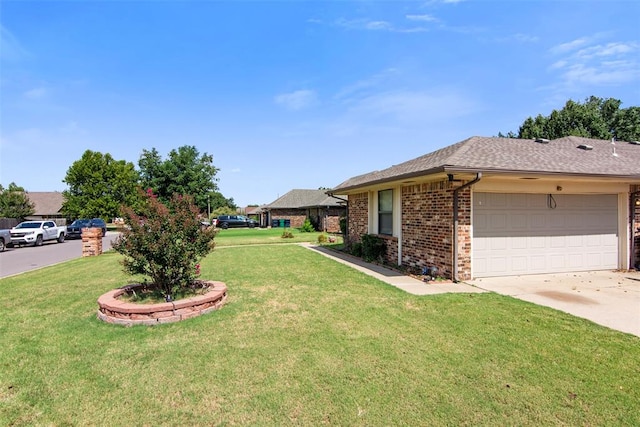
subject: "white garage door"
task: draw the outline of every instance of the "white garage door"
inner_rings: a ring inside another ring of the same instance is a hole
[[[481,193],[473,193],[473,214],[472,271],[473,277],[482,277],[612,269],[618,268],[617,207],[617,195],[568,195]]]

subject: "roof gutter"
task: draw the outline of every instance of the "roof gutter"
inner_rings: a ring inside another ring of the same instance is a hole
[[[636,180],[640,179],[640,175],[616,175],[572,172],[554,171],[526,170],[481,168],[483,169],[449,165],[441,166],[421,171],[408,173],[390,177],[376,179],[358,184],[336,188],[341,192],[346,192],[378,185],[406,180],[419,177],[441,173],[477,173],[482,172],[491,174],[492,176],[507,175],[527,175],[554,178],[568,178],[566,177],[576,178],[622,180]]]
[[[459,198],[458,196],[459,192],[475,184],[481,180],[482,176],[482,172],[477,172],[475,179],[462,185],[454,190],[453,195],[453,218],[454,222],[453,237],[453,275],[452,279],[454,282],[458,282],[458,229],[459,216],[458,212],[459,208]]]

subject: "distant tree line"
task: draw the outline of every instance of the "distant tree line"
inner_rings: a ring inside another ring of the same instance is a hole
[[[137,207],[143,202],[140,190],[150,190],[164,203],[169,203],[174,194],[191,196],[202,214],[218,210],[235,211],[237,207],[233,199],[224,197],[218,190],[216,173],[220,170],[213,165],[213,157],[206,153],[200,154],[195,146],[183,146],[170,151],[167,158],[163,159],[155,148],[143,151],[138,162],[138,170],[132,162],[114,159],[110,154],[87,150],[83,154],[80,159],[72,163],[63,180],[69,187],[63,191],[64,202],[61,211],[68,219],[100,217],[107,220],[120,216],[122,206]],[[36,211],[23,188],[12,182],[6,189],[0,184],[0,217],[23,219]]]
[[[623,141],[635,141],[640,140],[640,107],[636,106],[621,108],[622,103],[619,99],[609,98],[605,99],[591,96],[582,103],[569,100],[561,110],[553,110],[550,115],[544,116],[540,114],[535,117],[528,117],[519,128],[518,133],[510,132],[504,134],[500,132],[498,136],[503,137],[529,139],[543,138],[554,139],[569,136],[576,136],[607,140],[612,138]]]
[[[213,165],[213,156],[206,153],[201,154],[195,146],[182,146],[170,151],[167,158],[163,159],[156,149],[143,150],[138,162],[138,169],[130,162],[113,159],[112,155],[87,150],[80,159],[74,162],[68,170],[64,181],[69,186],[63,193],[65,200],[61,211],[69,218],[90,217],[101,217],[107,219],[119,216],[121,206],[135,207],[141,203],[140,189],[145,191],[150,190],[164,203],[169,203],[174,194],[191,196],[202,214],[220,208],[237,209],[232,198],[225,198],[218,190],[216,174],[220,170]]]

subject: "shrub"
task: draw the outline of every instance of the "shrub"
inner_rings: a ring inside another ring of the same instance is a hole
[[[351,247],[350,253],[355,256],[358,257],[362,257],[363,253],[363,246],[361,242],[356,242],[352,244]]]
[[[301,228],[300,229],[301,232],[313,232],[316,230],[315,229],[309,218],[306,218]]]
[[[363,259],[369,262],[374,261],[383,261],[387,252],[386,243],[382,238],[372,235],[366,234],[361,236],[362,244],[362,255]]]
[[[149,288],[169,299],[174,295],[188,293],[199,274],[199,261],[213,249],[216,231],[211,227],[202,229],[198,216],[199,211],[189,196],[174,195],[168,205],[164,205],[149,189],[144,196],[139,214],[130,207],[122,207],[126,227],[114,243],[113,248],[125,257],[122,261],[125,272],[134,275],[143,275],[150,279]]]
[[[346,216],[341,216],[339,219],[339,226],[341,231],[341,235],[346,236],[347,230],[347,220]]]
[[[292,232],[290,231],[283,231],[281,238],[294,238],[294,236]]]
[[[320,234],[318,237],[318,243],[321,244],[328,242],[326,241],[328,240],[326,235],[324,234]]]

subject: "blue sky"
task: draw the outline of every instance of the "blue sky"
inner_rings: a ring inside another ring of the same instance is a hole
[[[423,1],[419,2],[343,1],[306,2],[122,1],[5,1],[1,3],[0,183],[6,187],[12,181],[30,191],[63,191],[66,171],[89,148],[136,164],[143,149],[155,148],[162,154],[186,144],[213,155],[221,192],[239,205],[268,203],[294,188],[332,187],[351,177],[406,161],[474,135],[490,136],[516,129],[527,117],[561,108],[568,99],[580,101],[591,95],[621,99],[623,108],[640,104],[640,1]]]

